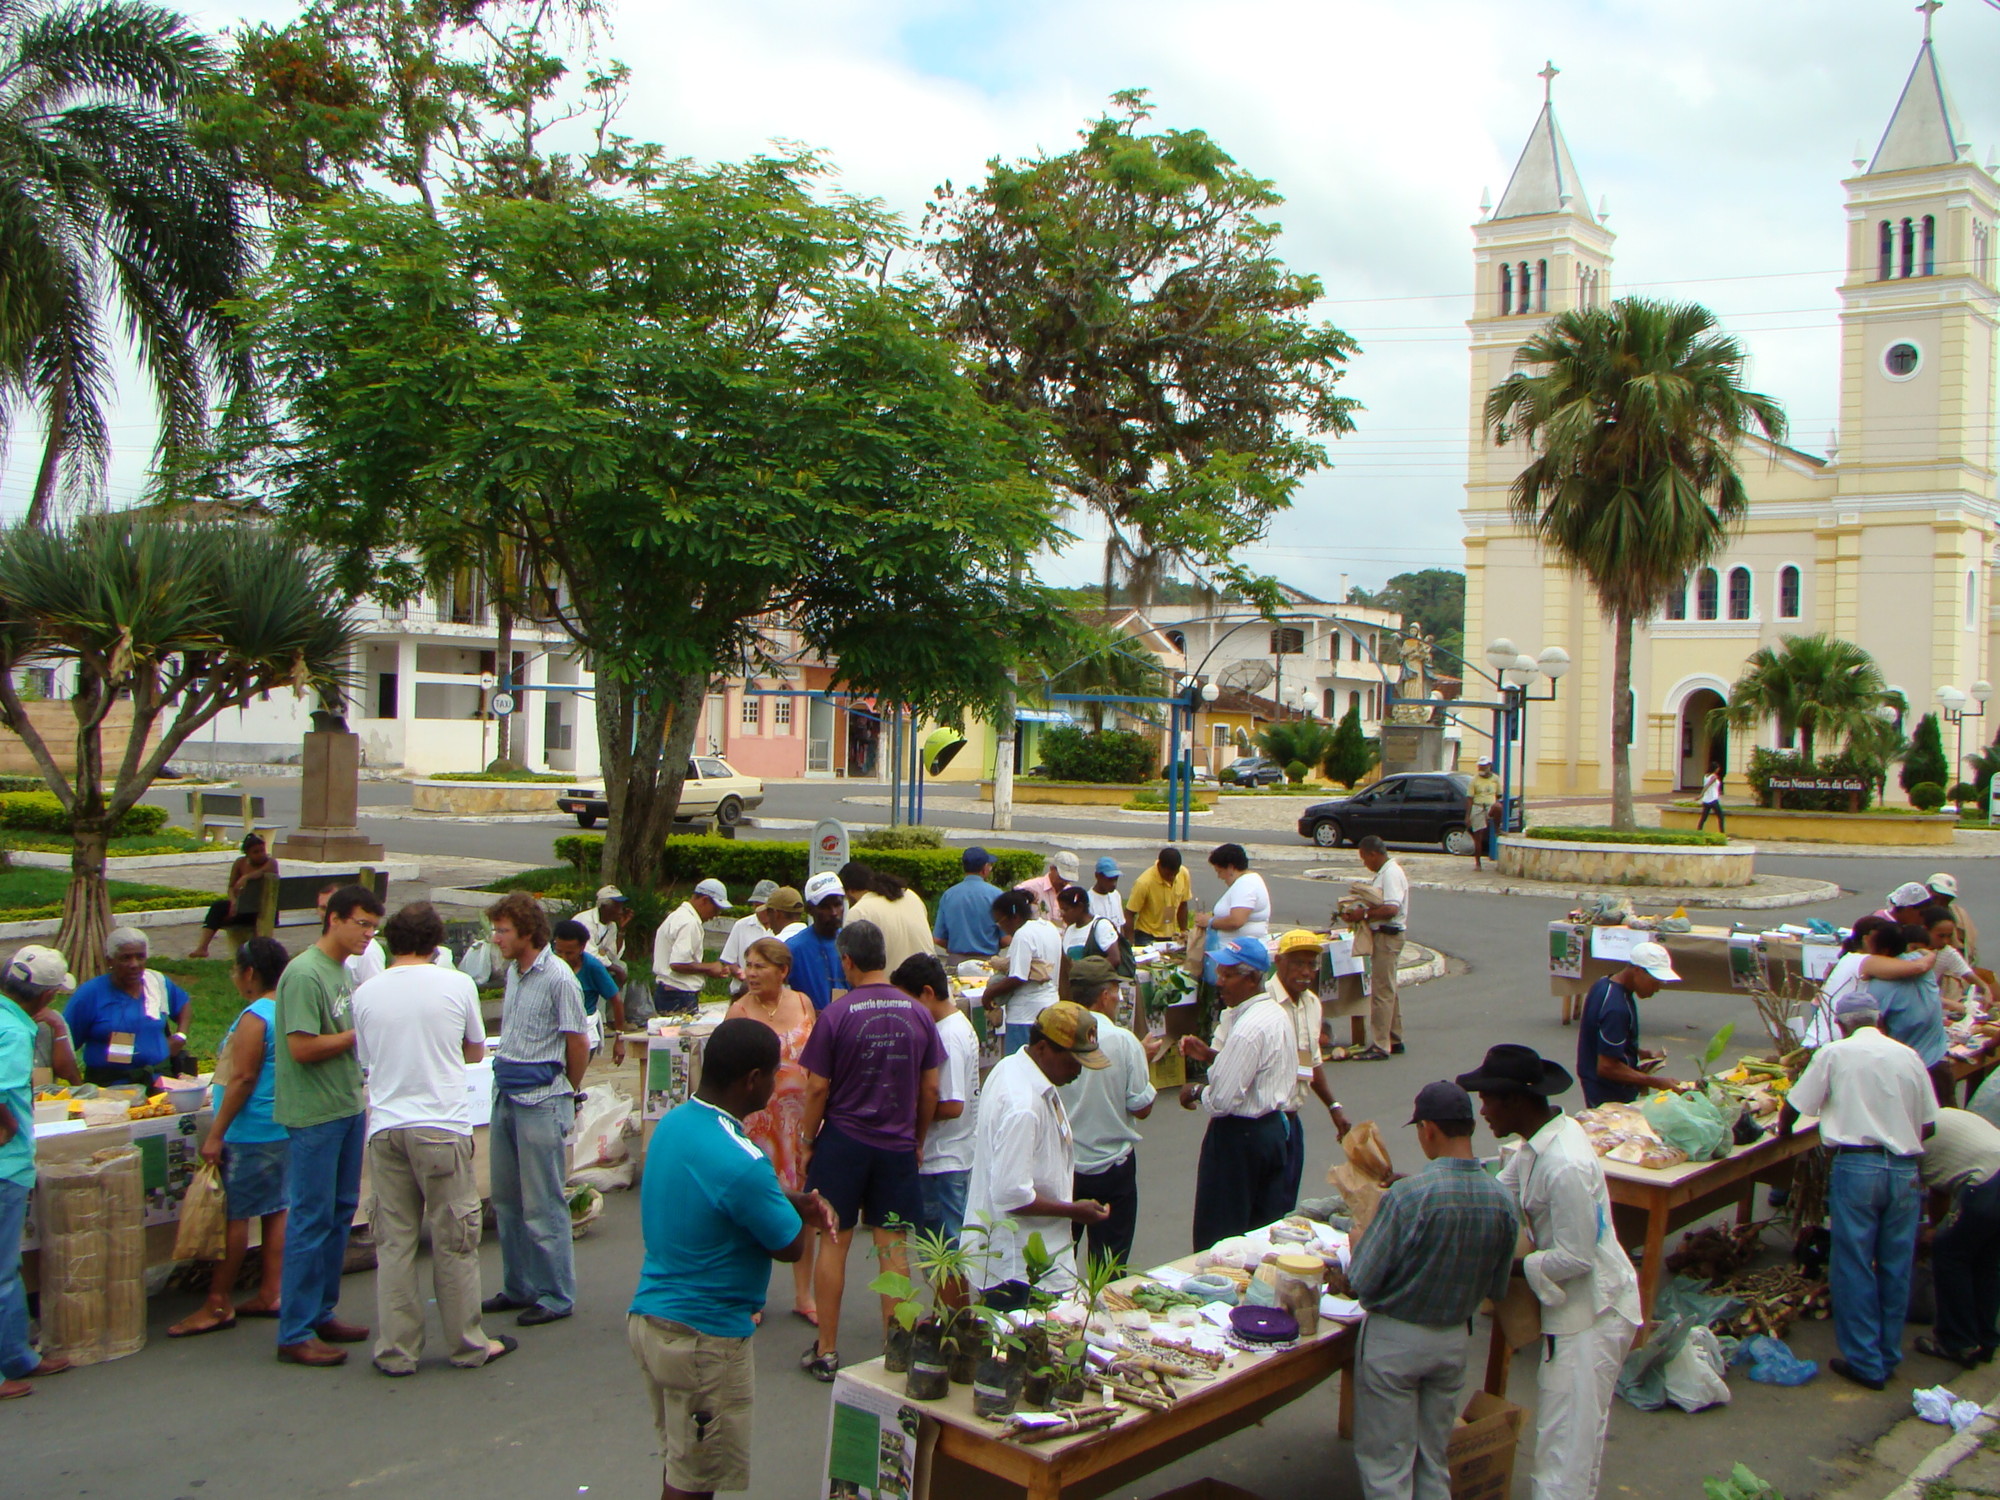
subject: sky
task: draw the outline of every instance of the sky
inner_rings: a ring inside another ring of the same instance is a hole
[[[1837,418],[1837,296],[1843,253],[1842,178],[1875,147],[1919,47],[1922,19],[1902,0],[1249,0],[709,0],[610,0],[613,33],[604,51],[630,64],[634,89],[620,128],[697,160],[739,159],[784,140],[829,152],[847,190],[877,196],[914,224],[937,183],[977,181],[987,160],[1063,151],[1119,88],[1149,89],[1158,126],[1202,129],[1284,195],[1282,255],[1325,284],[1320,312],[1360,341],[1343,389],[1366,408],[1246,562],[1324,598],[1416,567],[1462,567],[1459,523],[1470,398],[1464,327],[1472,290],[1471,231],[1484,192],[1498,199],[1542,101],[1544,60],[1555,62],[1554,103],[1591,202],[1604,198],[1618,240],[1610,290],[1705,301],[1751,351],[1750,383],[1785,403],[1796,447],[1823,454]],[[1934,21],[1939,55],[1973,147],[1988,162],[2000,133],[2000,0],[1951,0]],[[107,490],[115,505],[141,490],[153,434],[145,389],[128,379],[114,420],[119,445]],[[38,449],[24,428],[0,462],[0,514],[22,508]],[[1101,545],[1085,531],[1077,544],[1042,568],[1051,582],[1088,582],[1099,574]],[[192,5],[191,13],[211,29],[293,14],[292,4]]]

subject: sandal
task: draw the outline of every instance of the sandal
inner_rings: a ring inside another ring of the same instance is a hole
[[[1980,1363],[1980,1354],[1976,1351],[1955,1351],[1947,1349],[1932,1336],[1923,1334],[1914,1341],[1914,1348],[1918,1353],[1955,1363],[1970,1370]]]
[[[175,1339],[199,1336],[235,1328],[237,1319],[234,1314],[199,1326],[190,1326],[196,1314],[170,1327],[167,1331],[167,1337]]]
[[[822,1383],[832,1383],[840,1366],[840,1359],[837,1351],[820,1352],[816,1340],[801,1357],[800,1367]]]
[[[1371,1045],[1358,1051],[1350,1053],[1347,1060],[1360,1061],[1372,1061],[1387,1060],[1391,1054],[1377,1046]]]
[[[235,1315],[240,1318],[261,1319],[278,1319],[281,1315],[281,1309],[276,1306],[267,1306],[251,1303],[245,1303],[235,1307]]]

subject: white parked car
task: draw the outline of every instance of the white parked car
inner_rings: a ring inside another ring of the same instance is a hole
[[[760,778],[742,775],[719,756],[691,757],[676,814],[677,820],[684,821],[713,816],[720,826],[733,827],[764,801],[764,784]],[[609,802],[602,788],[571,787],[556,798],[557,808],[574,816],[581,828],[592,829],[598,820],[608,816]]]

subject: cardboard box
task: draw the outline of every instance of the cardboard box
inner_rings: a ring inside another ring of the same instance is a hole
[[[1473,1394],[1459,1423],[1454,1426],[1447,1449],[1451,1500],[1510,1500],[1518,1440],[1525,1416],[1524,1409],[1486,1392]]]

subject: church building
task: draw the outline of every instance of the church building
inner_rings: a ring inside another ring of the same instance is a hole
[[[1642,795],[1698,787],[1711,759],[1740,772],[1752,746],[1783,744],[1777,723],[1711,740],[1706,723],[1752,653],[1789,635],[1827,633],[1863,645],[1917,714],[1934,708],[1937,689],[1994,677],[1996,343],[1995,232],[2000,183],[1972,154],[1927,34],[1875,152],[1843,184],[1847,232],[1841,307],[1840,427],[1826,458],[1755,439],[1738,456],[1750,501],[1746,523],[1659,615],[1635,630],[1633,786]],[[1501,200],[1475,227],[1476,296],[1471,320],[1470,460],[1465,508],[1467,658],[1477,664],[1488,641],[1504,636],[1529,655],[1560,645],[1574,658],[1554,703],[1535,703],[1526,716],[1524,782],[1532,796],[1609,792],[1613,633],[1586,581],[1546,554],[1509,513],[1509,486],[1528,461],[1523,446],[1495,447],[1481,428],[1486,393],[1514,369],[1514,353],[1550,315],[1611,300],[1615,237],[1589,199],[1551,104],[1546,101]],[[1993,739],[1999,718],[1966,723],[1966,752]]]

